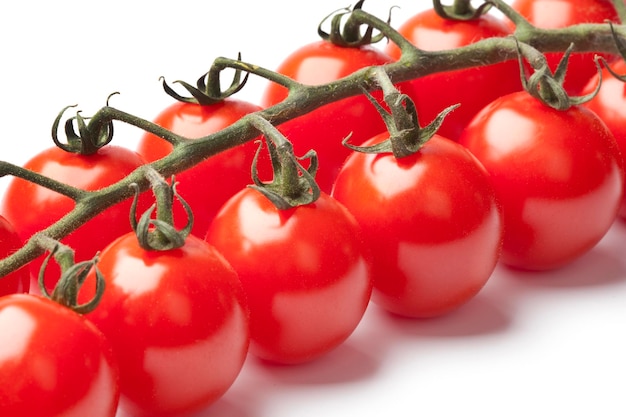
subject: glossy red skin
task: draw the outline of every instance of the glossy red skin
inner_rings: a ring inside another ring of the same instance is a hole
[[[262,359],[276,363],[293,364],[311,361],[327,353],[342,343],[354,330],[362,318],[370,298],[372,285],[369,273],[367,250],[361,238],[359,226],[345,208],[325,193],[314,203],[281,211],[259,192],[248,188],[235,195],[218,214],[209,230],[206,239],[224,255],[238,272],[250,305],[251,331],[251,352]]]
[[[203,238],[211,221],[223,203],[242,188],[252,183],[251,170],[252,162],[258,146],[253,140],[245,144],[220,153],[191,168],[176,175],[177,191],[191,207],[195,215],[192,233],[198,237]],[[229,126],[247,114],[262,110],[258,105],[231,98],[214,104],[201,106],[196,104],[178,102],[163,110],[155,119],[155,123],[175,133],[190,139],[197,139],[219,131]],[[139,142],[137,151],[150,162],[157,160],[169,154],[173,148],[170,143],[147,132]],[[175,203],[174,208],[175,223],[180,229],[187,223],[187,216],[183,207]],[[265,166],[260,163],[260,169]]]
[[[514,0],[510,5],[532,24],[543,29],[556,29],[582,23],[603,23],[607,20],[618,23],[619,19],[613,5],[610,0]],[[570,56],[567,73],[564,86],[570,94],[578,94],[587,83],[597,72],[597,68],[594,62],[594,52],[589,53],[575,53]],[[554,71],[563,57],[563,53],[545,53],[550,68]],[[610,60],[615,60],[615,56],[599,54]],[[510,27],[514,29],[512,22],[508,21]]]
[[[407,317],[422,318],[438,316],[451,312],[472,299],[487,282],[497,264],[502,238],[502,218],[487,173],[477,160],[462,146],[436,134],[416,154],[398,159],[391,154],[378,154],[354,153],[346,162],[335,183],[332,195],[345,205],[358,221],[373,252],[374,302],[390,312]],[[388,138],[388,134],[382,134],[365,143],[370,145]]]
[[[328,104],[295,119],[278,126],[279,130],[293,143],[296,155],[301,156],[313,148],[318,154],[320,166],[316,176],[316,180],[322,191],[329,193],[333,182],[345,158],[349,155],[350,151],[342,145],[342,140],[351,134],[351,143],[359,144],[376,134],[387,130],[386,126],[373,104],[363,94]],[[364,67],[389,63],[393,60],[380,50],[372,46],[354,48],[337,46],[327,41],[319,41],[303,46],[285,58],[276,71],[306,85],[321,85],[349,75]],[[279,103],[287,96],[287,89],[275,83],[270,83],[264,93],[261,104],[266,107]],[[377,99],[382,102],[382,96],[376,92]]]
[[[106,291],[96,310],[87,316],[110,340],[119,363],[121,393],[120,406],[136,417],[176,416],[205,408],[219,399],[232,384],[242,368],[249,344],[248,313],[240,283],[234,270],[216,250],[191,234],[182,248],[166,251],[145,251],[138,244],[134,234],[130,233],[119,238],[103,251],[98,266],[106,280]],[[88,297],[91,291],[81,291],[81,297]],[[87,281],[94,279],[93,271]]]
[[[519,92],[498,99],[484,109],[467,128],[460,141],[481,161],[490,174],[503,208],[505,227],[502,262],[513,267],[531,270],[553,269],[571,262],[590,250],[605,234],[615,220],[622,197],[624,182],[622,161],[613,136],[604,123],[588,109],[574,106],[564,111],[552,109],[524,92]]]
[[[119,398],[119,373],[111,346],[103,335],[82,316],[53,301],[30,294],[14,294],[0,298],[0,402],[3,416],[20,417],[115,417]]]
[[[56,147],[49,148],[37,154],[23,165],[24,167],[66,184],[85,190],[97,190],[121,180],[137,168],[145,163],[144,159],[137,153],[122,147],[109,145],[101,149],[96,153],[87,156],[66,152]],[[10,183],[3,198],[1,212],[13,226],[23,240],[30,238],[33,234],[45,229],[74,208],[74,202],[70,198],[15,177]],[[131,201],[127,200],[104,211],[62,240],[61,241],[75,250],[75,260],[80,261],[90,259],[117,237],[132,230],[129,219]],[[58,280],[59,272],[56,262],[50,261],[45,276],[46,286],[50,292]],[[45,256],[41,256],[29,264],[32,278],[30,292],[40,293],[36,278]],[[143,199],[140,208],[147,208],[148,201]]]
[[[457,141],[462,131],[476,113],[495,98],[522,89],[519,65],[516,59],[497,64],[437,73],[416,79],[408,83],[412,88],[405,88],[405,93],[409,95],[416,104],[418,115],[422,125],[430,123],[443,109],[458,103],[462,104],[446,117],[438,132],[442,136]],[[469,45],[483,39],[495,37],[505,37],[511,34],[510,28],[501,20],[491,15],[484,15],[480,19],[467,21],[455,21],[439,17],[433,9],[428,9],[411,17],[398,28],[399,32],[416,47],[428,51],[447,50]],[[389,43],[385,51],[395,59],[400,58],[400,49],[393,43]]]
[[[28,293],[30,285],[30,273],[28,267],[23,267],[0,278],[0,296],[18,293]],[[4,258],[21,248],[23,244],[22,240],[17,233],[14,228],[4,217],[0,216],[0,258]]]
[[[590,101],[583,105],[595,112],[605,123],[614,135],[614,136],[623,158],[626,154],[626,84],[622,81],[612,76],[606,68],[603,68],[602,75],[602,82],[599,93]],[[620,60],[614,63],[611,67],[617,74],[626,74],[626,61]],[[595,90],[600,76],[596,75],[590,80],[588,84],[583,90],[583,94],[589,93]],[[619,213],[620,218],[626,220],[626,189],[625,191]]]

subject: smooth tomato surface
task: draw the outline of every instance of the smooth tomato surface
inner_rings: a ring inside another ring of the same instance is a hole
[[[615,219],[622,199],[623,181],[623,165],[613,136],[606,126],[594,113],[583,107],[573,107],[564,111],[552,109],[525,92],[519,92],[497,99],[480,112],[466,130],[460,141],[479,159],[490,173],[504,212],[505,230],[502,259],[504,263],[517,268],[541,270],[555,268],[572,261],[591,249],[605,234]]]
[[[218,400],[232,384],[242,368],[249,344],[248,313],[236,273],[220,254],[202,240],[190,234],[182,248],[166,251],[146,251],[139,246],[134,233],[129,233],[116,240],[103,251],[98,266],[106,280],[106,291],[99,306],[86,316],[111,340],[120,368],[121,406],[133,416],[172,416],[199,410]],[[81,297],[90,296],[89,291],[82,291]]]
[[[350,151],[342,145],[342,140],[351,134],[351,143],[359,144],[374,135],[386,130],[385,124],[374,106],[363,94],[328,104],[279,126],[279,130],[293,143],[296,155],[300,156],[313,148],[318,154],[320,167],[316,176],[316,180],[322,191],[330,192],[334,180],[345,158],[349,155]],[[319,41],[304,46],[285,58],[276,71],[306,85],[320,85],[337,80],[365,67],[384,64],[393,60],[383,52],[371,46],[356,48],[338,46],[326,41]],[[268,107],[278,103],[287,97],[288,89],[271,82],[262,96],[262,106]],[[374,94],[380,101],[380,94]]]
[[[102,333],[82,316],[55,302],[31,294],[14,294],[0,298],[0,401],[3,417],[115,417],[119,398],[119,374],[111,346]]]
[[[409,87],[404,92],[410,96],[416,105],[419,118],[425,123],[430,123],[443,109],[458,103],[462,104],[446,117],[438,133],[443,136],[456,141],[465,127],[477,112],[495,98],[522,89],[520,70],[517,61],[513,60],[497,64],[437,73],[416,79],[408,83]],[[399,32],[416,47],[428,51],[446,50],[469,45],[483,39],[495,37],[506,37],[512,33],[510,28],[501,20],[491,15],[483,15],[478,19],[466,21],[457,21],[441,18],[432,8],[412,16],[398,28]],[[400,50],[394,43],[389,43],[385,51],[395,59],[400,58]]]
[[[623,158],[626,156],[626,84],[618,79],[612,76],[605,67],[602,72],[602,84],[598,93],[593,99],[585,104],[585,106],[595,112],[605,123],[612,132],[614,136]],[[619,74],[626,74],[626,62],[622,60],[618,60],[611,66],[614,71]],[[599,80],[599,75],[595,75],[589,82],[583,91],[584,94],[592,92],[596,87]],[[620,210],[619,215],[622,219],[626,219],[626,193],[625,191]]]
[[[607,20],[618,23],[619,19],[611,0],[515,0],[510,4],[513,8],[535,26],[544,29],[556,29],[583,23],[603,23]],[[595,52],[575,53],[570,56],[567,73],[565,79],[564,86],[570,94],[577,94],[597,72],[594,58]],[[564,55],[561,53],[545,53],[549,66],[554,71]],[[609,60],[616,60],[615,56],[600,54]],[[513,23],[508,21],[513,29]]]
[[[182,198],[189,204],[195,214],[192,233],[198,237],[203,238],[213,217],[224,202],[243,187],[252,183],[251,174],[252,161],[257,148],[254,140],[213,156],[193,167],[176,175],[177,189]],[[229,98],[214,104],[206,105],[178,102],[163,110],[154,120],[156,124],[189,139],[197,139],[219,131],[237,121],[245,115],[261,110],[259,106],[245,101]],[[147,132],[140,140],[137,150],[149,163],[170,154],[172,147],[170,143]],[[181,205],[175,203],[174,208],[175,225],[181,228],[187,223],[186,213]]]
[[[248,188],[235,195],[218,214],[205,239],[223,253],[238,273],[250,304],[251,352],[268,361],[291,364],[313,360],[341,344],[354,330],[361,320],[369,301],[372,287],[366,248],[362,240],[359,226],[343,206],[325,193],[314,203],[282,211],[277,209],[267,198],[257,191]]]
[[[23,267],[0,278],[0,296],[17,293],[28,293],[30,285],[30,273],[28,267]],[[0,216],[0,258],[4,258],[22,247],[23,242],[13,227],[4,217]]]
[[[85,156],[67,152],[57,147],[48,148],[39,153],[25,163],[24,167],[69,185],[86,190],[99,190],[120,180],[145,163],[144,159],[137,153],[122,147],[107,145],[94,154]],[[15,177],[8,186],[2,201],[1,212],[14,227],[21,239],[26,240],[34,234],[49,226],[73,209],[75,205],[72,199],[38,185]],[[131,231],[129,216],[132,201],[128,200],[107,209],[63,239],[62,242],[74,249],[77,261],[90,259],[118,236]],[[49,263],[45,276],[46,287],[51,292],[59,278],[59,271],[54,262]],[[29,265],[33,280],[30,286],[31,292],[39,293],[39,288],[36,281],[44,256],[40,256]]]
[[[490,277],[497,263],[502,239],[502,221],[495,195],[487,173],[477,160],[463,146],[435,134],[416,154],[398,159],[391,154],[378,154],[354,153],[349,157],[337,178],[332,195],[345,205],[358,221],[373,252],[374,302],[391,312],[408,317],[429,317],[441,315],[456,309],[477,294]],[[388,134],[382,134],[365,143],[371,145],[388,138]]]

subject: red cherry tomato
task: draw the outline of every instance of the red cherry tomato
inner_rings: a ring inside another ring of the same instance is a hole
[[[324,192],[316,202],[280,211],[260,192],[247,188],[234,196],[217,215],[205,239],[225,255],[238,273],[250,304],[251,352],[265,360],[287,364],[300,363],[318,358],[341,344],[353,331],[361,320],[370,299],[371,284],[367,254],[357,223],[344,207]]]
[[[555,268],[572,261],[591,249],[605,234],[615,220],[622,197],[624,182],[622,161],[613,136],[604,123],[589,109],[575,106],[563,111],[553,109],[525,92],[518,92],[495,100],[478,114],[466,130],[460,140],[483,164],[490,174],[503,208],[505,228],[502,258],[503,263],[518,268],[538,270]]]
[[[595,112],[606,124],[613,134],[623,158],[626,153],[626,84],[612,75],[605,67],[602,72],[602,83],[599,92],[593,99],[585,104],[585,106]],[[626,62],[622,60],[618,60],[610,67],[618,74],[626,74]],[[599,75],[595,75],[583,90],[583,94],[591,93],[596,87],[599,80]],[[622,201],[619,215],[622,219],[626,219],[626,191]]]
[[[439,130],[438,134],[456,141],[465,127],[477,112],[495,98],[522,89],[521,78],[518,61],[513,60],[500,63],[459,70],[436,73],[410,81],[404,91],[415,103],[420,120],[430,123],[443,109],[460,102],[461,106],[448,115]],[[512,32],[503,21],[489,14],[484,15],[474,20],[465,21],[445,19],[441,17],[431,8],[415,15],[402,24],[397,30],[415,46],[426,51],[448,50],[468,45],[487,38],[508,36]],[[389,55],[395,59],[400,58],[400,49],[390,42],[386,50]]]
[[[23,267],[0,278],[0,296],[17,293],[28,293],[30,285],[30,273],[28,267]],[[0,258],[4,258],[22,247],[23,242],[13,227],[4,217],[0,216]]]
[[[115,417],[119,396],[119,377],[117,365],[111,346],[102,333],[82,316],[57,303],[39,296],[27,294],[14,294],[0,298],[0,401],[3,416],[20,417]]]
[[[24,167],[69,185],[86,190],[98,190],[117,182],[145,163],[144,159],[137,153],[122,147],[107,145],[91,155],[83,155],[67,152],[54,146],[39,153],[25,163]],[[72,199],[30,182],[15,177],[8,186],[2,202],[2,213],[13,226],[24,241],[34,234],[49,226],[73,209],[75,204]],[[62,240],[64,244],[74,249],[77,260],[89,259],[117,237],[132,230],[129,220],[131,200],[117,204],[104,211]],[[45,273],[45,286],[51,292],[59,277],[59,272],[51,262]],[[36,279],[45,256],[41,256],[30,264],[31,275]],[[38,293],[39,289],[37,282],[33,280],[30,287],[32,292]]]
[[[351,143],[359,144],[374,135],[386,130],[384,123],[372,103],[363,94],[325,105],[302,116],[278,126],[279,130],[292,142],[296,154],[301,155],[313,149],[318,153],[320,167],[315,178],[322,191],[330,192],[334,180],[342,164],[350,151],[342,145],[342,140],[351,134]],[[365,67],[389,63],[393,60],[386,54],[372,46],[344,47],[336,45],[329,41],[323,40],[304,46],[285,58],[276,71],[306,85],[319,85],[334,81]],[[262,106],[267,107],[277,104],[287,97],[287,89],[275,83],[270,83],[262,98]],[[377,92],[374,96],[380,98]]]
[[[332,195],[345,205],[358,221],[373,252],[374,302],[393,313],[410,317],[428,317],[441,315],[456,309],[477,294],[490,277],[497,263],[502,239],[502,221],[494,192],[486,172],[477,160],[463,146],[435,134],[416,154],[396,159],[392,154],[352,153],[337,178]],[[370,139],[364,146],[372,145],[388,138],[390,134],[386,133]]]
[[[257,145],[252,141],[218,154],[191,168],[176,175],[176,180],[179,184],[177,190],[193,210],[195,216],[192,233],[203,239],[210,222],[224,202],[242,188],[251,183],[251,168]],[[222,101],[207,105],[179,102],[172,105],[161,112],[153,122],[177,134],[192,139],[203,137],[216,132],[232,124],[247,114],[262,110],[259,106],[244,101],[227,98]],[[172,144],[147,132],[139,142],[137,151],[150,162],[160,159],[171,152]],[[174,205],[175,225],[180,228],[186,223],[187,217],[184,208],[179,205]]]
[[[603,23],[608,20],[619,24],[619,18],[610,0],[514,0],[510,5],[534,26],[545,29],[556,29],[583,23]],[[569,94],[578,94],[587,83],[597,72],[597,68],[594,62],[594,52],[587,53],[575,53],[570,56],[564,86]],[[563,57],[563,53],[545,53],[549,66],[554,71]],[[600,54],[609,60],[616,60],[615,56]],[[509,20],[510,26],[514,28],[513,24]]]
[[[221,397],[232,384],[242,368],[249,344],[248,314],[241,287],[234,270],[215,249],[199,238],[189,235],[181,248],[165,251],[145,250],[140,247],[134,232],[119,238],[102,251],[98,266],[106,281],[106,290],[98,307],[86,316],[110,339],[120,367],[121,407],[134,416],[180,415],[207,407]],[[93,270],[86,282],[95,282]],[[86,288],[81,293],[81,298],[90,294]]]

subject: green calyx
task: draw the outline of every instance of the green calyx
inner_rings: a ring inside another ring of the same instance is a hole
[[[445,6],[441,4],[441,0],[433,0],[433,7],[436,13],[443,19],[466,21],[479,19],[482,15],[486,14],[488,10],[493,6],[489,1],[487,1],[478,7],[472,6],[470,0],[455,0],[452,5]]]
[[[193,215],[191,207],[180,196],[176,190],[176,183],[173,177],[170,185],[154,170],[149,168],[146,175],[150,181],[156,202],[137,219],[136,213],[140,193],[137,184],[130,184],[134,188],[135,193],[130,212],[130,220],[132,228],[136,234],[140,246],[146,251],[162,251],[171,250],[182,247],[193,226]],[[189,221],[182,230],[175,229],[172,209],[175,198],[184,206]],[[156,210],[156,218],[152,217]]]
[[[162,76],[161,79],[163,87],[166,93],[177,100],[182,102],[203,105],[210,105],[220,102],[241,90],[247,81],[249,75],[246,71],[245,77],[241,78],[242,71],[238,69],[236,70],[230,85],[226,90],[222,91],[220,81],[220,70],[216,68],[213,68],[198,78],[195,87],[188,83],[180,80],[174,81],[184,87],[192,97],[186,97],[179,94],[167,84]],[[238,60],[241,61],[241,54],[238,54]]]
[[[380,69],[375,73],[384,93],[384,99],[390,111],[385,110],[368,91],[364,89],[364,93],[377,109],[384,121],[389,134],[389,138],[372,146],[356,146],[349,143],[350,136],[343,140],[343,145],[354,151],[365,153],[392,153],[395,158],[401,158],[415,154],[437,132],[447,115],[459,106],[458,104],[449,107],[440,112],[434,120],[425,127],[420,127],[416,108],[414,102],[406,95],[399,92],[388,77],[384,70]]]
[[[101,148],[110,143],[113,137],[113,123],[111,122],[102,125],[94,126],[87,123],[87,119],[82,116],[79,110],[75,116],[67,120],[64,127],[67,143],[63,143],[59,140],[58,131],[61,120],[67,109],[77,106],[70,105],[61,110],[54,122],[52,128],[52,137],[55,145],[67,152],[85,155],[95,154]],[[78,133],[74,127],[74,121],[78,128]],[[112,93],[109,98],[113,95],[118,93]],[[108,98],[106,104],[108,105]]]
[[[318,160],[316,152],[311,150],[300,158],[295,156],[293,146],[271,123],[259,116],[250,116],[251,123],[265,135],[273,173],[273,179],[269,182],[264,182],[259,179],[257,168],[258,157],[263,147],[262,141],[259,145],[252,164],[252,177],[254,184],[249,186],[263,194],[267,198],[280,210],[285,210],[315,202],[320,197],[320,189],[315,180],[315,176],[318,166]],[[306,169],[301,163],[304,159],[309,161],[309,165]]]
[[[362,34],[361,31],[361,24],[348,17],[342,26],[344,16],[349,16],[352,11],[361,9],[365,0],[359,0],[351,10],[348,8],[338,10],[325,17],[318,27],[318,33],[321,38],[338,46],[347,47],[359,47],[376,43],[386,37],[381,33],[374,35],[374,28],[368,26]],[[330,18],[331,27],[329,32],[325,32],[322,28],[323,24]],[[387,23],[390,24],[390,16]]]
[[[44,235],[37,235],[36,238],[39,244],[49,249],[49,253],[44,260],[38,275],[38,282],[41,293],[46,297],[80,314],[86,314],[94,310],[99,303],[104,293],[105,287],[105,280],[97,266],[98,259],[98,255],[89,260],[76,263],[74,261],[74,251],[70,248]],[[93,268],[95,271],[96,285],[94,297],[86,303],[78,304],[78,294],[90,272]],[[54,258],[61,270],[61,275],[52,293],[49,293],[45,285],[45,273],[51,258]]]

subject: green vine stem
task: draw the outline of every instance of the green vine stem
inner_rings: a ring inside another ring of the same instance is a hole
[[[250,117],[261,117],[275,126],[307,113],[325,104],[363,93],[363,86],[369,91],[379,88],[373,68],[364,68],[344,78],[324,85],[306,86],[265,68],[238,60],[217,57],[210,72],[209,77],[227,68],[233,68],[280,84],[288,88],[289,94],[285,100],[254,115],[247,116],[221,131],[200,139],[191,139],[179,136],[151,122],[106,105],[87,120],[89,132],[97,137],[107,133],[113,120],[125,123],[154,134],[173,144],[174,148],[171,154],[150,164],[150,168],[167,178],[192,166],[213,155],[251,140],[258,136],[258,132],[251,122]],[[615,54],[619,52],[615,42],[626,43],[626,26],[602,24],[583,24],[561,29],[544,30],[528,25],[503,0],[488,0],[491,4],[523,28],[516,32],[516,38],[489,38],[461,48],[442,51],[423,51],[414,47],[386,22],[360,9],[353,10],[349,18],[355,22],[374,28],[402,49],[401,60],[382,67],[394,84],[438,72],[492,64],[517,58],[520,50],[534,69],[545,67],[544,52],[566,51],[572,43],[575,51],[593,51]],[[134,191],[130,184],[135,183],[142,192],[150,187],[142,166],[121,181],[98,191],[84,192],[20,170],[5,163],[0,166],[0,175],[16,175],[67,195],[76,201],[75,208],[57,222],[40,232],[51,238],[59,240],[109,206],[132,197]],[[22,248],[0,262],[0,277],[19,268],[44,252],[31,238]],[[621,0],[614,0],[620,16],[626,15]]]

